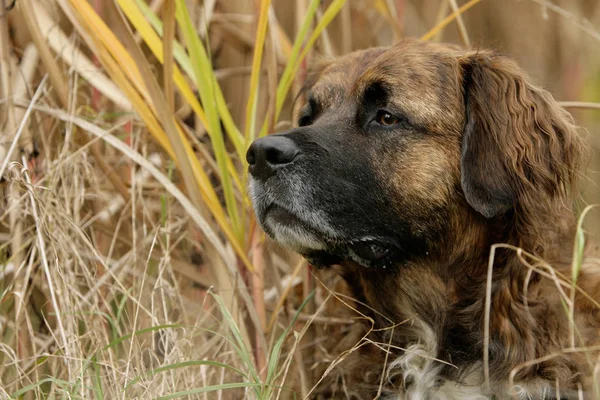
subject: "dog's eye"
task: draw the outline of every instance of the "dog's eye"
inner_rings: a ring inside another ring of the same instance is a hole
[[[396,125],[400,123],[400,119],[386,110],[379,110],[375,118],[375,122],[383,126],[391,126]]]
[[[306,104],[302,110],[299,117],[298,121],[298,125],[301,127],[311,125],[314,121],[315,114],[317,110],[317,106],[316,102],[313,98],[309,98]]]
[[[305,126],[310,125],[312,122],[312,116],[310,115],[302,115],[298,120],[298,126],[302,127]]]

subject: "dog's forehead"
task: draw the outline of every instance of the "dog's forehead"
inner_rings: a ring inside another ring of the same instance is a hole
[[[326,107],[342,104],[346,100],[359,101],[365,89],[374,83],[382,83],[390,89],[391,99],[414,118],[429,122],[440,119],[440,115],[451,113],[456,116],[461,104],[460,80],[457,57],[460,53],[456,48],[448,46],[409,40],[388,48],[377,48],[354,52],[325,64],[318,73],[310,90],[312,96]]]
[[[335,104],[341,102],[351,90],[353,84],[377,58],[388,50],[387,48],[373,48],[354,52],[338,58],[324,62],[313,70],[313,76],[308,79],[307,86],[309,87],[311,95],[325,105]]]

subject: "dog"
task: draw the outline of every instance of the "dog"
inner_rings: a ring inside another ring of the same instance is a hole
[[[391,47],[363,50],[317,65],[309,75],[299,97],[297,128],[255,140],[248,149],[249,191],[258,223],[272,239],[304,256],[313,266],[337,269],[371,318],[380,343],[391,343],[387,365],[379,365],[384,385],[362,395],[407,399],[549,399],[600,398],[598,347],[600,340],[600,263],[594,257],[598,250],[587,244],[582,256],[573,244],[578,231],[575,209],[579,197],[577,189],[589,151],[567,112],[559,106],[550,93],[535,86],[514,61],[493,51],[471,51],[451,45],[405,40]]]

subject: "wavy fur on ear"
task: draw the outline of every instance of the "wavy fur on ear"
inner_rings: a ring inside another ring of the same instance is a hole
[[[461,182],[466,199],[472,207],[487,218],[497,217],[512,211],[516,222],[515,226],[520,237],[542,238],[544,228],[556,221],[564,221],[572,218],[572,204],[580,169],[586,154],[584,144],[573,124],[571,116],[559,106],[550,94],[530,83],[525,73],[510,59],[487,52],[466,54],[460,61],[463,71],[463,84],[466,113],[461,162]]]

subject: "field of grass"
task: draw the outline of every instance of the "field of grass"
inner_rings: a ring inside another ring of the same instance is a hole
[[[0,398],[157,399],[186,398],[306,398],[329,370],[367,340],[353,333],[361,315],[353,310],[339,277],[314,273],[302,259],[270,242],[257,226],[246,191],[245,150],[255,138],[290,127],[292,102],[313,59],[332,57],[370,46],[387,45],[407,36],[479,47],[494,47],[512,56],[572,112],[596,150],[600,145],[600,9],[599,1],[483,0],[0,0],[0,300]],[[595,156],[585,190],[586,201],[598,202],[600,157]],[[590,216],[587,226],[598,234],[598,217]]]

